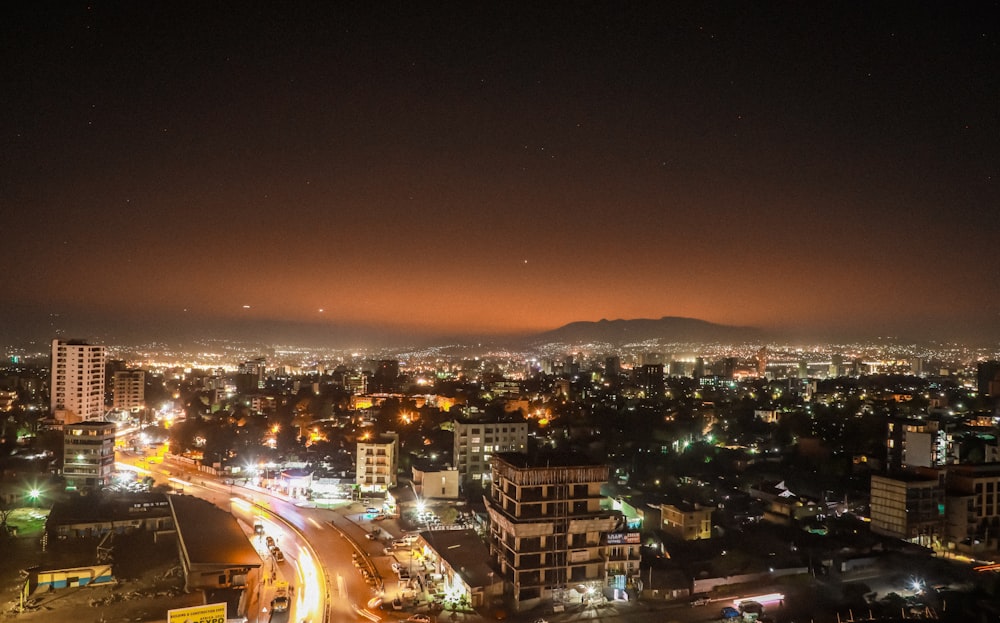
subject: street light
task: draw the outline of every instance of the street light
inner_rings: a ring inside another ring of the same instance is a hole
[[[32,507],[35,508],[37,504],[37,501],[41,494],[41,490],[35,486],[34,488],[30,489],[28,493],[28,497],[32,503]]]

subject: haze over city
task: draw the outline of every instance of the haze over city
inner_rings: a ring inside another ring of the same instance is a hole
[[[2,20],[4,107],[0,120],[0,190],[5,272],[0,339],[7,343],[74,335],[107,341],[188,339],[216,335],[352,344],[535,333],[576,321],[679,316],[797,336],[893,336],[988,343],[1000,337],[998,193],[997,33],[987,5],[713,4],[680,7],[654,4],[444,8],[416,3],[345,7],[335,3],[70,3],[16,6]]]

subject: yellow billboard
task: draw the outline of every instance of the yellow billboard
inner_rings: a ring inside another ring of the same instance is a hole
[[[219,603],[168,610],[167,615],[167,619],[168,623],[225,623],[227,616],[227,602]]]

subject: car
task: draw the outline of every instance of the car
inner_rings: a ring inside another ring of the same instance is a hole
[[[414,614],[409,617],[406,621],[410,623],[431,623],[431,619],[428,615],[420,614]]]
[[[273,557],[276,562],[284,562],[284,557],[282,552],[279,548],[275,547],[271,552]]]
[[[274,612],[284,612],[288,610],[290,605],[290,598],[286,595],[280,595],[271,600],[271,610]]]
[[[378,539],[378,534],[373,532],[371,532],[365,534],[365,538],[366,538],[373,541]]]
[[[692,607],[699,606],[703,606],[709,604],[709,600],[706,596],[700,595],[702,596],[696,596],[691,600],[690,604]]]
[[[274,538],[271,536],[267,536],[265,540],[265,544],[266,546],[269,550],[274,548],[276,544]]]
[[[548,623],[548,621],[546,619],[542,618],[537,618],[535,619],[534,619],[533,623]]]
[[[739,611],[732,607],[728,606],[721,609],[721,615],[723,619],[731,619],[739,617],[740,615]]]

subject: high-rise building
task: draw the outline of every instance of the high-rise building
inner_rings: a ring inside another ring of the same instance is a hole
[[[144,400],[144,371],[140,370],[115,371],[113,378],[112,393],[112,408],[134,411],[143,409],[145,405]]]
[[[105,359],[105,347],[100,345],[92,345],[82,340],[65,340],[53,339],[51,349],[51,390],[50,405],[53,418],[63,424],[102,419],[104,414]]]
[[[503,452],[526,452],[527,448],[528,425],[522,416],[512,414],[497,418],[480,417],[454,422],[453,462],[458,471],[461,483],[488,481],[491,468],[491,457],[495,454]]]
[[[266,364],[266,360],[263,356],[255,359],[242,362],[239,366],[236,378],[237,391],[241,393],[253,393],[263,388],[265,384]]]
[[[977,380],[978,392],[984,396],[1000,396],[1000,361],[984,361],[977,364]]]
[[[114,470],[115,453],[114,451],[116,424],[98,421],[90,421],[64,425],[64,444],[63,474],[67,489],[84,490],[95,490],[110,484]]]
[[[377,365],[372,378],[371,391],[378,393],[391,393],[396,391],[399,382],[400,366],[398,360],[380,360]]]
[[[638,578],[640,541],[638,532],[630,532],[621,512],[602,505],[601,487],[608,481],[609,467],[576,454],[559,454],[530,457],[526,454],[503,453],[494,455],[487,509],[490,519],[490,553],[503,581],[511,587],[515,607],[519,610],[535,607],[545,599],[563,600],[571,590],[574,596],[624,589],[626,584]]]
[[[639,369],[637,383],[646,398],[663,398],[665,394],[664,367],[663,364],[644,364]]]

